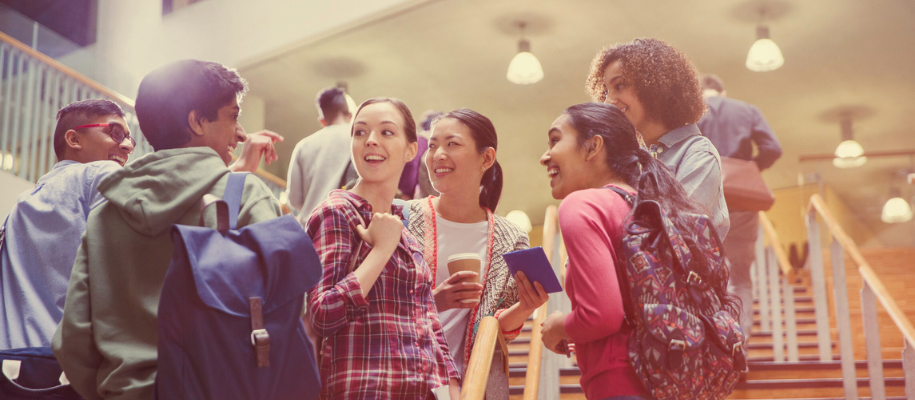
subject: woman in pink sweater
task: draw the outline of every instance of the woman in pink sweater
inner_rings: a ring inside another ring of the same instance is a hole
[[[629,360],[627,344],[631,329],[625,321],[624,307],[616,272],[616,265],[625,222],[631,210],[627,201],[608,187],[620,188],[641,200],[655,200],[670,211],[676,225],[676,211],[698,211],[698,206],[687,198],[685,192],[666,167],[638,145],[634,127],[620,110],[612,105],[597,103],[586,103],[569,107],[553,123],[548,133],[549,148],[541,158],[541,164],[547,167],[553,197],[562,200],[559,210],[559,221],[562,235],[569,257],[564,289],[571,300],[571,313],[554,312],[544,320],[542,334],[545,347],[557,353],[566,354],[570,351],[566,344],[573,344],[582,376],[580,382],[588,399],[642,399],[648,397]],[[657,178],[657,183],[640,182],[641,171],[652,172]]]

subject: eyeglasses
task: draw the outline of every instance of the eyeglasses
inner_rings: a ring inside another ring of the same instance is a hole
[[[129,139],[132,146],[136,148],[136,142],[125,130],[120,124],[114,123],[100,123],[98,124],[93,124],[83,125],[73,128],[74,130],[82,128],[99,127],[110,127],[110,129],[104,132],[108,134],[116,143],[121,144],[125,139]]]

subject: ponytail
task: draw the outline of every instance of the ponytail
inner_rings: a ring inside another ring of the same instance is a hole
[[[479,203],[481,207],[485,207],[494,213],[499,202],[501,195],[503,183],[503,176],[501,167],[497,160],[492,166],[486,170],[481,180]]]

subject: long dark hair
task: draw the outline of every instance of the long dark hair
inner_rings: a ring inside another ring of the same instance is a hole
[[[637,190],[636,201],[651,200],[658,202],[667,212],[674,225],[689,243],[697,243],[691,220],[684,214],[709,214],[706,210],[690,198],[672,173],[666,166],[638,144],[635,128],[623,113],[617,107],[602,103],[585,103],[569,107],[563,113],[569,115],[570,124],[578,133],[578,143],[580,147],[586,147],[590,145],[589,139],[599,135],[602,139],[604,151],[608,167],[615,176]],[[706,280],[733,315],[739,315],[738,299],[727,292],[728,270],[724,267],[718,275],[710,273],[711,260],[704,258],[702,252],[692,252],[696,265],[700,270],[695,271]],[[632,211],[626,219],[631,221]]]
[[[440,115],[435,121],[447,118],[454,118],[469,128],[478,152],[483,153],[490,147],[497,151],[498,139],[494,126],[489,118],[475,111],[466,108],[462,108]],[[500,199],[503,185],[503,176],[500,164],[496,160],[491,168],[487,169],[481,179],[480,186],[479,205],[495,212]]]

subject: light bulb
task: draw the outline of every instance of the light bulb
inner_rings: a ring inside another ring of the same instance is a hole
[[[538,82],[544,77],[543,69],[539,61],[529,50],[529,42],[522,39],[519,43],[519,52],[515,55],[510,64],[506,75],[507,79],[512,83],[524,85],[531,84]]]
[[[865,164],[867,160],[867,157],[863,157],[864,151],[863,147],[859,143],[854,140],[845,140],[839,144],[834,153],[836,157],[833,160],[833,165],[838,168],[850,168],[859,167]]]
[[[900,223],[910,221],[913,217],[913,212],[908,202],[900,197],[894,197],[887,201],[883,208],[881,216],[881,220],[886,223]]]
[[[532,230],[532,225],[529,217],[524,211],[518,210],[513,210],[508,213],[506,219],[516,225],[527,233],[530,233]]]
[[[768,28],[764,26],[760,26],[757,30],[757,40],[751,47],[747,55],[746,66],[750,71],[761,72],[771,71],[780,68],[784,63],[784,59],[780,50],[777,44],[769,38]]]

